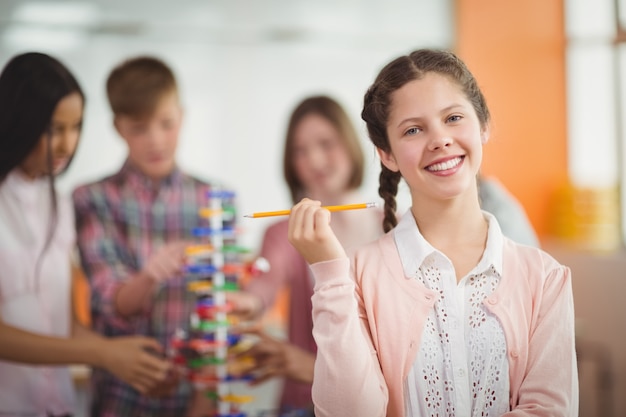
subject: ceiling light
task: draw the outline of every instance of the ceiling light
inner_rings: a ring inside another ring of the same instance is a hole
[[[3,42],[9,47],[19,49],[27,49],[57,51],[74,49],[82,45],[85,40],[85,35],[82,31],[29,27],[8,27],[5,31],[2,37]]]
[[[13,16],[13,20],[22,23],[47,24],[51,25],[64,24],[83,26],[89,26],[97,21],[98,9],[96,5],[92,3],[78,2],[35,2],[21,3],[15,10]]]

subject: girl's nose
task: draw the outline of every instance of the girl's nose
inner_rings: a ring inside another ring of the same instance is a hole
[[[323,150],[319,148],[315,147],[308,152],[308,157],[309,163],[313,168],[317,168],[322,166],[325,164],[326,160],[326,156]]]
[[[452,144],[453,140],[450,135],[446,133],[444,129],[436,129],[431,132],[431,139],[429,145],[429,149],[433,151],[441,149],[446,147]]]

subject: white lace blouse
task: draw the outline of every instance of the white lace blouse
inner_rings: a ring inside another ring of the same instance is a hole
[[[414,222],[402,222],[396,227],[411,227],[415,229],[415,233],[396,233],[396,242],[405,271],[412,271],[413,276],[428,288],[439,292],[441,296],[428,316],[422,335],[420,348],[405,383],[406,415],[414,417],[437,416],[462,417],[474,417],[499,416],[509,410],[509,378],[506,341],[503,330],[497,318],[483,306],[483,300],[495,290],[500,280],[502,268],[502,233],[494,216],[483,212],[489,223],[489,229],[486,249],[477,266],[457,284],[453,265],[445,255],[432,247],[421,235]]]

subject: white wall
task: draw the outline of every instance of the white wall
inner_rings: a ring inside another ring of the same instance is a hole
[[[364,14],[365,6],[360,6],[350,13],[353,2],[328,3],[327,15],[318,15],[314,22],[334,28],[325,32],[308,25],[310,36],[300,39],[279,41],[255,38],[248,34],[244,40],[230,33],[222,42],[204,35],[190,36],[195,32],[165,31],[147,36],[92,34],[69,49],[47,45],[44,41],[4,42],[0,48],[0,66],[15,53],[35,49],[51,53],[68,65],[78,77],[88,97],[84,131],[78,152],[71,168],[59,182],[60,190],[69,191],[77,184],[95,179],[118,169],[125,156],[125,148],[114,132],[104,90],[105,79],[111,68],[121,60],[134,54],[154,54],[166,60],[173,68],[179,80],[185,112],[185,120],[178,155],[180,165],[201,177],[223,181],[238,193],[240,213],[288,208],[291,204],[282,176],[281,165],[282,147],[287,119],[293,106],[306,95],[324,93],[334,96],[346,107],[362,134],[368,170],[364,193],[368,200],[378,201],[377,188],[378,162],[359,116],[363,94],[380,68],[393,57],[423,46],[450,47],[453,39],[452,5],[450,1],[423,2],[370,2],[372,10]],[[271,219],[242,219],[240,225],[244,227],[243,243],[254,247],[259,244],[262,232]],[[184,3],[180,3],[177,15],[190,16],[194,10],[184,11]],[[254,16],[248,12],[246,29],[254,22]],[[408,198],[405,194],[400,200],[400,206],[407,206]],[[203,25],[198,16],[190,24]],[[348,20],[337,19],[337,11]],[[244,24],[233,19],[233,27]]]

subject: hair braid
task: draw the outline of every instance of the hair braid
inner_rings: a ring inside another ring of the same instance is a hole
[[[396,226],[398,222],[396,214],[397,206],[396,197],[401,176],[400,172],[395,172],[388,169],[381,162],[381,172],[379,176],[379,187],[378,191],[380,196],[384,201],[384,210],[383,229],[385,233],[391,230]]]

